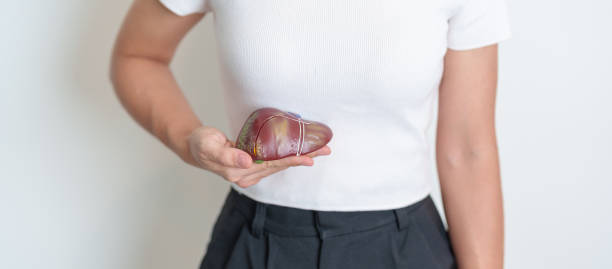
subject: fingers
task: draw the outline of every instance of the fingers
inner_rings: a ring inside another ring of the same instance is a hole
[[[247,170],[240,168],[237,170],[244,170],[241,172],[234,172],[242,175],[246,175],[261,171],[267,169],[275,168],[280,167],[288,167],[301,165],[310,166],[314,164],[313,158],[319,156],[327,155],[331,154],[331,150],[327,145],[318,150],[305,155],[299,156],[290,156],[286,157],[276,160],[265,161],[261,163],[253,163]]]
[[[331,154],[331,150],[327,145],[316,151],[300,156],[292,156],[286,157],[276,160],[265,161],[261,163],[253,163],[248,169],[240,168],[230,168],[225,171],[229,180],[244,188],[257,184],[259,181],[267,176],[283,170],[289,167],[302,165],[306,166],[310,166],[314,165],[313,157],[327,155]]]
[[[263,174],[260,172],[264,172],[268,171],[270,174],[283,169],[293,166],[304,165],[311,166],[313,163],[311,158],[306,156],[297,157],[293,156],[291,157],[287,157],[279,160],[265,161],[262,163],[253,163],[250,168],[245,169],[241,168],[225,168],[223,172],[223,176],[230,181],[233,182],[241,181],[246,178],[252,178],[252,174]]]
[[[270,161],[266,161],[260,164],[255,164],[265,167],[262,170],[253,172],[253,173],[246,175],[240,180],[236,182],[238,186],[245,188],[258,183],[262,179],[270,175],[286,169],[293,166],[297,166],[302,165],[307,166],[311,166],[315,163],[311,156],[301,155],[303,156],[295,156],[287,157],[277,160]],[[315,156],[316,152],[309,155]]]
[[[277,160],[265,161],[261,164],[267,168],[284,167],[288,167],[301,165],[312,166],[314,163],[312,158],[311,157],[302,155],[303,156],[291,156],[282,158]]]
[[[306,154],[306,156],[313,157],[326,155],[330,155],[331,154],[331,150],[329,146],[325,145],[325,146],[315,151],[308,154]]]
[[[246,176],[241,180],[236,182],[237,185],[241,187],[245,188],[258,183],[259,181],[267,176],[278,172],[286,169],[289,167],[277,167],[273,168],[269,168],[259,171],[253,173]]]
[[[267,176],[293,166],[303,165],[308,166],[313,166],[313,161],[311,157],[305,156],[293,156],[287,157],[277,160],[265,161],[259,164],[254,164],[254,166],[249,173],[242,174],[236,183],[237,185],[244,188],[248,187],[257,183],[263,178]]]
[[[236,183],[239,186],[245,188],[256,184],[262,179],[270,175],[281,171],[286,169],[290,167],[291,166],[277,166],[271,167],[269,166],[261,170],[244,176],[244,178]]]

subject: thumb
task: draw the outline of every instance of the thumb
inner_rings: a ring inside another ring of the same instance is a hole
[[[217,157],[217,161],[223,165],[226,166],[238,168],[249,168],[252,164],[252,159],[250,155],[241,149],[229,147],[223,147],[220,151]]]

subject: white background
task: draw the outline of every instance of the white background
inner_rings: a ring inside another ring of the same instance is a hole
[[[3,4],[0,19],[0,75],[0,268],[196,268],[202,256],[213,224],[229,185],[211,173],[185,165],[170,151],[136,124],[118,103],[107,77],[110,50],[120,23],[130,1],[39,0],[35,1],[8,1]],[[500,85],[498,90],[497,125],[506,213],[506,268],[612,268],[612,192],[612,142],[612,85],[612,43],[609,18],[612,4],[605,1],[544,0],[540,1],[508,0],[514,37],[500,45]],[[203,122],[228,132],[223,106],[213,31],[213,15],[209,13],[182,43],[172,67],[184,91]],[[440,206],[438,192],[433,195]]]

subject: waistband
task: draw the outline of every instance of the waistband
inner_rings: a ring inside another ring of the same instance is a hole
[[[235,207],[235,209],[245,216],[249,221],[251,231],[254,236],[258,237],[265,232],[271,233],[281,236],[297,237],[302,236],[317,236],[322,239],[345,234],[373,229],[395,223],[400,230],[408,227],[417,209],[426,204],[434,205],[430,195],[410,205],[398,209],[369,211],[321,211],[300,209],[259,202],[231,188],[228,199]]]

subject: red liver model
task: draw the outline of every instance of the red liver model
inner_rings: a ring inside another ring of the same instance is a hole
[[[256,110],[247,118],[236,140],[236,147],[245,151],[250,154],[253,160],[275,160],[294,155],[299,156],[315,151],[324,146],[330,141],[333,135],[331,129],[325,124],[313,121],[303,119],[297,114],[291,112],[287,112],[271,107],[265,107]]]

